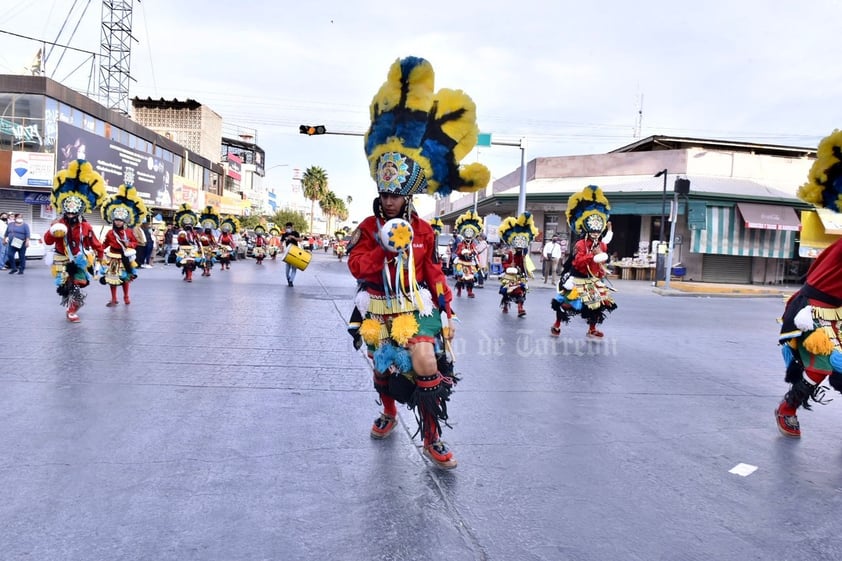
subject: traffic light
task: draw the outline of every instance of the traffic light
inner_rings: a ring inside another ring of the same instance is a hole
[[[300,133],[312,136],[313,135],[319,135],[326,134],[326,130],[324,126],[320,125],[316,126],[306,125],[300,125],[299,130]]]

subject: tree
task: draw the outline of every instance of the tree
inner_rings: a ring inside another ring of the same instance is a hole
[[[325,215],[327,216],[327,228],[326,232],[330,232],[330,221],[332,217],[337,216],[341,204],[344,208],[344,202],[336,196],[332,191],[328,191],[323,198],[319,201],[320,207]]]
[[[315,205],[316,201],[321,201],[328,192],[328,179],[326,171],[317,166],[311,166],[305,170],[301,180],[304,196],[311,201],[310,226],[309,233],[313,234],[313,222]]]
[[[307,222],[306,217],[302,212],[285,209],[277,211],[271,218],[271,220],[279,229],[283,230],[284,226],[287,222],[292,222],[294,231],[303,232],[307,227]]]

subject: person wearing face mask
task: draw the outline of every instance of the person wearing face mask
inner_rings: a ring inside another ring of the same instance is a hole
[[[8,224],[8,213],[2,212],[0,215],[0,270],[7,269],[6,261],[8,244],[6,243],[5,236]]]
[[[102,218],[113,226],[107,233],[104,240],[106,258],[102,264],[102,275],[99,282],[110,286],[110,300],[106,305],[113,308],[118,305],[117,287],[122,286],[123,298],[125,305],[130,305],[129,285],[137,276],[136,271],[138,264],[135,260],[138,243],[133,233],[132,229],[147,212],[145,204],[132,185],[120,185],[116,194],[103,205],[101,209]]]
[[[453,191],[471,192],[484,188],[490,180],[490,171],[478,162],[462,167],[459,162],[476,145],[478,132],[474,102],[462,91],[445,89],[435,92],[432,65],[422,58],[408,57],[394,62],[384,83],[370,105],[371,125],[365,137],[365,152],[378,195],[373,202],[373,214],[361,222],[348,245],[348,266],[359,287],[348,328],[358,349],[365,343],[373,368],[373,382],[383,408],[369,431],[373,439],[387,439],[397,425],[397,401],[414,411],[423,445],[423,454],[439,468],[452,469],[457,465],[453,452],[441,438],[442,425],[449,426],[447,404],[458,378],[453,369],[453,355],[447,351],[454,333],[451,303],[453,296],[439,261],[435,231],[413,210],[412,197],[417,193],[446,196]]]
[[[518,318],[526,317],[525,302],[529,289],[528,280],[533,277],[534,266],[528,253],[530,244],[538,232],[534,224],[533,218],[530,212],[524,212],[516,218],[508,217],[499,225],[498,232],[501,240],[511,248],[504,252],[501,259],[504,270],[504,274],[500,276],[500,284],[499,293],[501,297],[500,306],[502,313],[509,313],[509,309],[512,304],[516,305]]]
[[[562,277],[569,272],[581,298],[581,316],[588,324],[587,338],[601,340],[605,335],[597,328],[617,306],[604,280],[607,273],[605,265],[608,260],[607,245],[613,238],[610,220],[610,204],[601,189],[594,185],[590,185],[569,198],[567,208],[567,219],[571,229],[581,236],[564,266]],[[565,289],[560,281],[558,289],[559,294]],[[556,331],[552,330],[552,335],[557,335]],[[554,323],[554,329],[560,327]]]
[[[7,258],[10,269],[9,274],[16,273],[20,275],[24,274],[26,263],[26,249],[29,245],[30,230],[28,224],[25,224],[21,214],[15,213],[13,222],[7,226],[5,237],[5,241],[8,247],[7,252]]]
[[[280,236],[286,250],[288,250],[290,246],[298,246],[301,239],[300,233],[293,229],[293,222],[286,222],[284,231]],[[289,287],[294,287],[294,280],[297,273],[298,269],[287,261],[285,268],[285,272]]]
[[[67,308],[66,315],[68,321],[75,323],[81,321],[77,313],[84,304],[86,294],[81,290],[88,285],[92,277],[94,261],[103,259],[103,246],[96,236],[90,224],[82,218],[83,213],[92,211],[107,199],[105,181],[93,168],[89,162],[82,160],[72,160],[66,170],[60,170],[55,177],[51,197],[51,203],[53,207],[62,211],[62,216],[51,224],[44,236],[44,244],[53,245],[55,254],[52,267],[52,272],[57,288],[57,293],[62,297],[61,304]]]

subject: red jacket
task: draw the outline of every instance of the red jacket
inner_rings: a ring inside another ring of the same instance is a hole
[[[601,241],[594,244],[589,238],[583,238],[576,243],[574,247],[574,257],[572,265],[575,271],[575,276],[582,277],[591,277],[604,278],[605,272],[601,264],[596,263],[593,259],[597,253],[607,253],[607,245]]]
[[[439,294],[444,294],[445,310],[449,318],[451,314],[450,307],[452,295],[445,276],[437,259],[435,233],[428,223],[414,215],[411,221],[413,232],[413,240],[412,245],[417,282],[426,284],[433,297],[434,304],[438,306]],[[358,226],[359,238],[355,243],[348,257],[348,267],[354,277],[377,287],[381,287],[383,282],[382,273],[385,260],[389,260],[389,275],[394,279],[395,271],[394,258],[396,254],[385,250],[378,243],[375,236],[379,228],[375,216],[369,216]],[[382,290],[368,288],[371,292],[382,293]]]
[[[116,253],[122,253],[122,248],[131,249],[136,248],[138,244],[132,230],[124,227],[119,231],[113,228],[107,232],[104,241],[105,248],[109,249]]]
[[[84,221],[80,221],[70,227],[63,217],[50,224],[52,225],[60,223],[65,225],[68,230],[65,237],[57,238],[48,229],[43,237],[44,243],[48,245],[55,244],[55,251],[67,256],[67,248],[69,247],[71,256],[74,256],[84,249],[93,249],[96,253],[98,259],[102,259],[103,255],[103,246],[94,233],[90,223]]]

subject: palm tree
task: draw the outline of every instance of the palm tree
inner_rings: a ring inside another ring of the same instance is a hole
[[[341,205],[345,204],[332,191],[328,191],[319,203],[323,213],[328,217],[327,226],[327,231],[330,232],[330,222],[331,218],[337,215]]]
[[[310,234],[313,234],[313,223],[315,203],[323,198],[328,191],[328,179],[326,171],[317,166],[311,166],[305,170],[301,181],[305,198],[311,200],[310,227]]]

